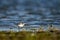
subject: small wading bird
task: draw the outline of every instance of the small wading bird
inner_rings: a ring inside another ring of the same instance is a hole
[[[25,23],[22,23],[22,22],[18,24],[18,27],[19,25],[18,30],[24,29],[23,28],[25,25]]]
[[[24,27],[25,23],[19,23],[18,26],[20,27]]]

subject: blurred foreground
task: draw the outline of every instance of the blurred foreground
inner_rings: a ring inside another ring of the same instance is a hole
[[[40,31],[36,32],[28,32],[30,31],[26,32],[28,31],[15,32],[11,31],[10,32],[6,32],[2,31],[4,32],[0,32],[0,40],[60,40],[60,32],[58,31],[51,32],[53,31],[49,32],[47,31],[43,31],[39,32]]]

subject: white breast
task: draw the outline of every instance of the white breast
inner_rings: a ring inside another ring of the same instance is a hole
[[[22,27],[24,27],[25,24],[23,23],[21,23],[17,26]]]

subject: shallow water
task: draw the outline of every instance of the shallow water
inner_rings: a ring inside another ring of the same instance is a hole
[[[60,26],[60,8],[59,10],[60,6],[59,8],[60,1],[56,0],[49,0],[51,1],[45,0],[24,0],[26,1],[22,0],[14,0],[8,1],[10,0],[6,1],[8,0],[1,0],[0,5],[0,28],[2,25],[2,28],[6,28],[4,29],[12,27],[13,28],[15,28],[19,26],[17,25],[21,22],[25,23],[29,25],[38,25],[36,26],[41,25],[53,24],[59,26]]]

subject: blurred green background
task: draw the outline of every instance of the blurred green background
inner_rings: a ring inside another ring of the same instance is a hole
[[[60,40],[60,32],[33,32],[35,33],[31,32],[22,31],[20,32],[0,32],[0,40]]]

